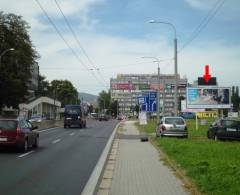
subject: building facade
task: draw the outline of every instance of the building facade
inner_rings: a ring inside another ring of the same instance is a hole
[[[131,115],[137,103],[137,97],[139,96],[144,92],[152,91],[156,91],[158,87],[158,74],[118,74],[116,78],[111,78],[110,81],[111,98],[113,101],[117,99],[119,107],[118,108],[119,112],[127,115]],[[174,75],[162,74],[160,76],[160,109],[162,113],[167,114],[172,114],[174,111]],[[187,78],[181,78],[178,74],[178,97],[182,96],[186,97]]]

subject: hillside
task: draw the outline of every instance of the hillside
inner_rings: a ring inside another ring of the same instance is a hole
[[[84,102],[86,101],[93,104],[97,102],[97,100],[98,96],[91,94],[80,92],[79,93],[79,97],[82,102],[82,98]]]

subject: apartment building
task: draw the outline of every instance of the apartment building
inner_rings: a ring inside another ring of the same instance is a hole
[[[137,97],[141,95],[144,92],[152,91],[156,91],[158,87],[158,74],[118,74],[116,78],[110,78],[110,84],[111,96],[112,100],[117,100],[119,104],[119,113],[123,113],[130,116],[132,112],[137,103]],[[174,75],[170,74],[160,74],[160,110],[166,114],[170,114],[174,112]],[[181,78],[178,74],[178,97],[182,96],[186,97],[187,78]]]

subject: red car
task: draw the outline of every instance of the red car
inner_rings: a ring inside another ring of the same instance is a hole
[[[15,146],[20,149],[21,149],[22,152],[25,152],[31,147],[37,148],[39,143],[39,133],[33,130],[39,128],[36,126],[34,127],[30,122],[24,119],[14,118],[16,119],[6,118],[2,119],[0,119],[0,146]]]

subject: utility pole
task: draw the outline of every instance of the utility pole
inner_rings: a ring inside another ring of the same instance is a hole
[[[178,76],[177,61],[177,41],[176,34],[175,32],[174,47],[174,67],[175,83],[174,99],[175,104],[174,105],[174,113],[176,117],[178,114],[178,94],[177,96],[178,92]]]
[[[157,125],[160,121],[160,73],[159,60],[158,60],[157,64],[158,62],[158,83],[157,98]]]
[[[168,22],[160,21],[150,20],[149,23],[154,23],[165,24],[171,26],[172,30],[173,28],[174,34],[174,78],[175,76],[174,81],[175,88],[174,93],[174,115],[177,116],[178,114],[178,72],[177,65],[178,67],[177,60],[177,35],[175,26],[172,23]]]
[[[157,90],[157,123],[161,122],[160,121],[160,65],[159,67],[160,60],[158,58],[154,57],[141,57],[144,58],[149,58],[157,60],[153,62],[157,62],[158,66],[158,70],[157,81],[157,87],[158,85]]]

